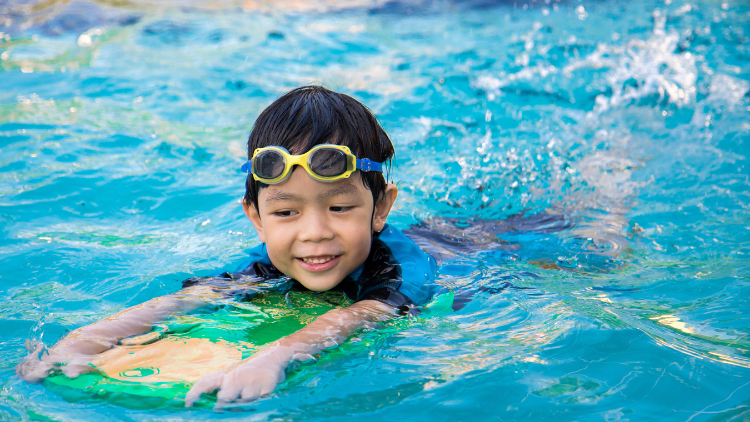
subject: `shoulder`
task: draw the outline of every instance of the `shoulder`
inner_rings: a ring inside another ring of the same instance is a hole
[[[378,235],[378,239],[388,246],[395,260],[402,265],[402,274],[405,278],[407,275],[416,280],[422,280],[425,282],[433,281],[437,266],[435,258],[431,255],[427,253],[418,245],[398,229],[390,225],[386,225],[383,231]]]
[[[378,240],[385,244],[390,252],[393,260],[400,268],[401,285],[398,290],[407,296],[416,304],[420,305],[428,302],[439,288],[435,283],[435,276],[437,269],[437,264],[435,260],[430,254],[426,253],[415,243],[399,230],[391,225],[386,225],[384,229],[378,236]]]
[[[248,255],[244,262],[239,266],[236,272],[240,272],[252,266],[256,263],[261,263],[261,264],[270,266],[272,264],[269,257],[265,243],[261,243],[261,244],[250,249],[247,252]]]

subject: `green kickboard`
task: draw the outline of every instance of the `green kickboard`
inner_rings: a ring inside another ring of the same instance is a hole
[[[183,407],[185,394],[199,377],[218,370],[250,356],[264,345],[297,331],[327,311],[351,303],[339,292],[327,292],[320,294],[305,292],[291,292],[286,295],[270,293],[220,308],[215,311],[178,317],[157,327],[150,333],[124,340],[122,344],[100,355],[92,364],[98,371],[70,378],[58,372],[44,379],[44,387],[72,402],[89,401],[104,401],[130,408],[149,408],[169,406]],[[201,400],[197,404],[211,405],[211,400]]]
[[[326,292],[318,294],[307,292],[291,292],[286,295],[270,293],[255,297],[250,301],[237,302],[214,311],[178,317],[141,336],[124,340],[128,345],[120,345],[102,354],[91,364],[101,372],[91,372],[71,379],[59,372],[43,380],[45,387],[70,402],[99,401],[133,409],[183,408],[185,394],[199,377],[213,372],[252,355],[264,345],[297,331],[331,309],[344,307],[352,303],[340,292]],[[421,317],[452,314],[453,293],[438,296],[421,310]],[[215,400],[204,395],[195,405],[199,407],[212,407]]]

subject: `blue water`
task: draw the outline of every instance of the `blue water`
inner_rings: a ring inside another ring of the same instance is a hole
[[[750,5],[741,1],[535,1],[513,4],[476,1],[306,3],[301,2],[191,3],[62,2],[24,3],[13,0],[0,4],[0,314],[0,420],[255,420],[386,419],[432,420],[741,421],[750,419],[750,177]],[[373,109],[397,146],[393,176],[401,192],[390,222],[401,228],[434,216],[504,218],[523,211],[568,214],[577,226],[560,234],[500,236],[512,249],[462,256],[441,268],[440,282],[455,288],[511,282],[521,288],[480,294],[462,311],[408,322],[356,336],[367,345],[298,369],[276,392],[238,413],[167,409],[133,410],[94,400],[70,403],[41,386],[19,382],[13,369],[26,353],[27,339],[53,343],[66,332],[146,300],[175,291],[183,278],[235,267],[258,240],[241,211],[243,144],[258,113],[288,88],[316,82],[355,96]]]

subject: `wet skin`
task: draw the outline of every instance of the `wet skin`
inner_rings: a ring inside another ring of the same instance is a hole
[[[244,204],[245,213],[253,224],[260,238],[266,244],[270,260],[278,270],[300,282],[305,287],[314,291],[326,291],[336,286],[348,275],[364,263],[370,251],[372,233],[381,231],[397,194],[397,187],[388,185],[382,199],[373,208],[372,192],[365,187],[359,173],[355,173],[349,178],[330,183],[313,180],[302,168],[296,168],[285,182],[261,189],[258,198],[258,211],[251,205]]]

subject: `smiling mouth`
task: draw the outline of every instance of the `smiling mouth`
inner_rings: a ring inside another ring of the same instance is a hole
[[[330,255],[326,256],[321,256],[307,257],[297,258],[298,262],[306,269],[312,271],[323,271],[328,269],[334,266],[337,262],[341,255]]]
[[[338,257],[333,255],[331,256],[318,257],[300,258],[303,262],[304,262],[308,264],[314,264],[312,265],[322,264],[326,263]]]

